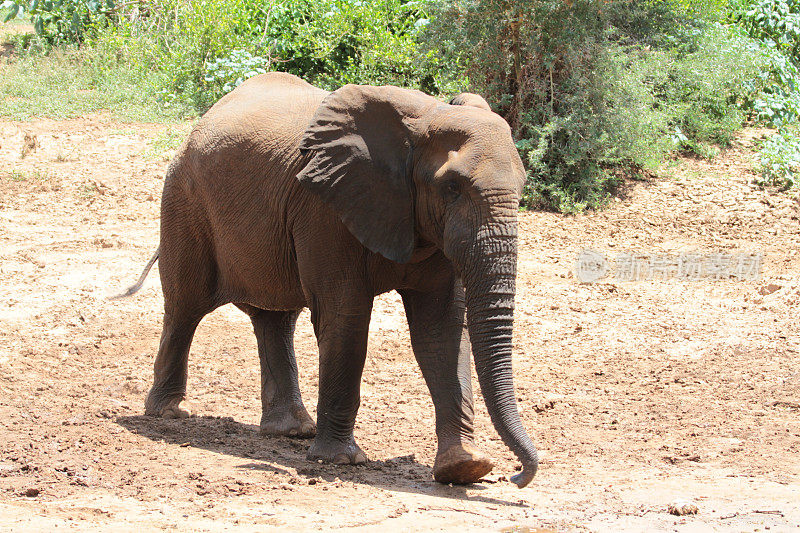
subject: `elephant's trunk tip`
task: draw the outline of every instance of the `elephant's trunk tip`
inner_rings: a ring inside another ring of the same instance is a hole
[[[523,468],[521,472],[511,477],[511,481],[517,485],[521,489],[527,486],[532,481],[536,474],[538,469],[538,457],[534,452],[534,456],[530,462],[523,464]]]

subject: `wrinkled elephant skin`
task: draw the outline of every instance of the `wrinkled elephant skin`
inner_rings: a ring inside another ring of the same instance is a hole
[[[262,378],[262,433],[313,438],[307,457],[341,464],[358,464],[368,460],[353,438],[373,297],[397,289],[404,301],[414,353],[433,398],[438,446],[433,477],[443,483],[471,483],[490,472],[493,463],[474,446],[470,351],[494,427],[523,463],[523,471],[513,479],[520,487],[531,481],[538,465],[536,450],[521,423],[512,383],[511,346],[517,251],[517,211],[525,174],[507,124],[478,97],[450,106],[420,92],[392,87],[346,86],[330,94],[288,74],[270,73],[248,80],[213,106],[195,127],[167,171],[162,201],[159,261],[165,304],[163,330],[155,365],[154,384],[145,403],[147,415],[184,418],[180,403],[186,392],[188,351],[197,325],[206,313],[231,302],[250,315],[257,339]],[[320,350],[319,389],[316,424],[301,400],[292,336],[300,309],[308,307]]]

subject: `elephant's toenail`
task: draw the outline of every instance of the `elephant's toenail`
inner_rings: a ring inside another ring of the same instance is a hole
[[[333,462],[336,464],[350,464],[350,461],[351,462],[348,456],[344,454],[338,454],[334,457]]]

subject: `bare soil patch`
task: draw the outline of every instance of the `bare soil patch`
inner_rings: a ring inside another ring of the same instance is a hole
[[[199,417],[176,421],[145,418],[142,411],[159,337],[162,301],[156,274],[136,297],[112,302],[105,299],[133,282],[157,245],[159,199],[170,148],[163,142],[187,131],[190,125],[117,124],[103,115],[65,121],[0,122],[0,528],[39,530],[56,526],[214,530],[230,528],[361,529],[523,530],[793,530],[800,526],[800,345],[797,319],[800,302],[800,206],[795,200],[752,187],[752,143],[763,132],[748,129],[732,149],[713,161],[677,160],[658,178],[635,184],[626,198],[602,212],[570,217],[545,213],[523,213],[515,347],[516,383],[524,421],[544,457],[533,486],[521,491],[505,480],[517,464],[494,431],[479,397],[476,440],[498,463],[485,482],[466,487],[437,486],[430,477],[435,448],[432,405],[411,351],[401,304],[393,292],[376,301],[356,437],[372,461],[361,467],[337,467],[306,462],[307,441],[259,437],[258,358],[249,319],[233,307],[222,308],[203,321],[192,347],[188,401]],[[607,253],[655,254],[764,252],[763,271],[759,281],[661,279],[580,284],[574,277],[575,258],[584,247]],[[296,339],[303,395],[312,415],[316,397],[317,351],[307,314],[302,315]],[[688,505],[698,513],[675,516],[668,511]]]

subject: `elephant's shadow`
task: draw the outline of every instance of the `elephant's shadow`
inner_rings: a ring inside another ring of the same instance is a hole
[[[345,466],[313,463],[306,459],[306,452],[310,441],[290,438],[262,436],[258,431],[258,426],[238,422],[229,417],[213,417],[207,416],[176,420],[168,420],[139,415],[118,417],[115,421],[127,430],[155,441],[162,441],[176,446],[201,448],[213,452],[247,459],[238,468],[263,470],[292,477],[291,468],[306,480],[321,479],[332,483],[337,479],[382,488],[388,490],[483,502],[489,504],[520,507],[524,505],[517,500],[513,502],[479,495],[468,495],[464,486],[447,486],[433,482],[431,468],[416,461],[414,456],[397,457],[382,461],[370,461],[365,465]],[[480,484],[472,484],[469,489],[485,490]]]

